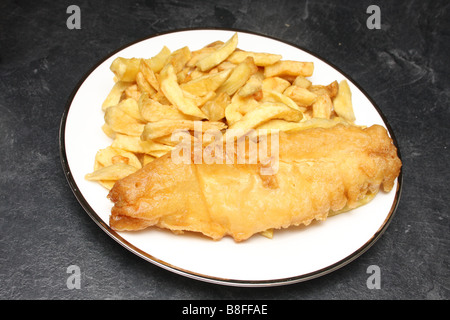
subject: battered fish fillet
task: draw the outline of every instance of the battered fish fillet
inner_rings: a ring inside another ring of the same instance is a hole
[[[113,229],[120,231],[140,230],[152,226],[169,229],[175,232],[190,231],[199,232],[216,240],[228,235],[238,242],[248,239],[255,234],[272,228],[276,229],[303,224],[307,225],[314,220],[324,220],[330,215],[344,208],[354,208],[367,195],[377,193],[380,189],[389,193],[400,172],[401,162],[397,155],[397,150],[384,128],[376,125],[363,129],[356,126],[337,125],[331,128],[315,128],[293,133],[279,133],[279,168],[277,174],[270,176],[261,175],[260,165],[216,164],[176,164],[172,161],[170,153],[150,163],[137,172],[117,182],[108,195],[114,205],[111,212],[110,225]]]

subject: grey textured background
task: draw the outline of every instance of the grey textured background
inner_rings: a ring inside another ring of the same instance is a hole
[[[0,299],[449,299],[449,122],[449,87],[450,12],[449,1],[249,1],[198,1],[4,1],[0,2]],[[203,27],[235,28],[267,35],[305,47],[335,64],[363,87],[379,106],[394,130],[403,157],[404,185],[401,201],[392,223],[378,242],[358,259],[333,273],[313,280],[288,286],[269,288],[238,288],[214,285],[186,278],[156,267],[125,250],[101,230],[81,208],[68,185],[60,164],[58,129],[68,98],[80,79],[102,58],[121,46],[156,33],[177,29]],[[367,8],[371,3],[381,7],[381,31],[366,28]],[[67,6],[77,4],[81,10],[81,31],[66,28]],[[66,285],[68,265],[77,264],[82,272],[81,289],[69,290]],[[368,265],[378,265],[381,270],[381,289],[371,291],[366,285]]]

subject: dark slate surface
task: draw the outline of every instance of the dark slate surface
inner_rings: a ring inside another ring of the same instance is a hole
[[[449,122],[449,79],[450,7],[448,1],[268,1],[104,1],[4,1],[0,6],[0,299],[449,299]],[[80,79],[103,57],[122,46],[153,34],[177,29],[203,27],[235,28],[272,36],[306,48],[327,59],[348,74],[366,90],[384,113],[397,137],[404,163],[404,185],[402,197],[393,221],[381,239],[357,260],[331,274],[306,282],[275,288],[240,288],[221,286],[185,278],[154,266],[124,249],[101,230],[81,208],[67,183],[60,163],[58,129],[67,100]],[[81,30],[69,30],[66,26],[67,6],[77,4],[81,10]],[[381,7],[381,29],[368,30],[366,9],[371,3]],[[81,271],[81,288],[70,290],[66,285],[68,265],[78,265]],[[381,289],[369,289],[366,284],[369,265],[378,265],[381,271]]]

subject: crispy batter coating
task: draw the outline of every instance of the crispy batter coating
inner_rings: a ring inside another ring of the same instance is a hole
[[[110,218],[110,226],[118,231],[143,229],[152,226],[169,229],[175,232],[190,231],[199,232],[215,240],[228,235],[238,242],[245,240],[257,233],[270,229],[286,228],[293,225],[308,224],[315,219],[324,220],[331,214],[344,208],[354,208],[365,196],[379,191],[390,192],[400,172],[401,162],[397,155],[397,150],[384,127],[376,125],[366,128],[340,124],[330,128],[315,128],[292,133],[279,133],[279,169],[273,176],[261,175],[260,164],[177,164],[172,161],[170,153],[148,164],[137,172],[117,182],[108,196],[114,204]]]

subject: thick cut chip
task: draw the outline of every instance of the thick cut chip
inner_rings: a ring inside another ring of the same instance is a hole
[[[154,161],[157,158],[148,154],[141,154],[140,156],[140,160],[142,164],[142,166],[144,166],[149,163]]]
[[[105,134],[107,136],[113,139],[115,138],[116,132],[113,130],[111,128],[108,124],[104,123],[101,128],[102,128],[102,130]]]
[[[231,103],[226,106],[225,111],[225,117],[227,122],[230,126],[234,124],[236,122],[242,119],[243,115],[240,111],[242,104],[246,103],[247,99],[240,96],[236,94],[231,99]]]
[[[138,101],[138,107],[141,115],[144,120],[150,122],[154,122],[166,119],[167,120],[172,120],[189,119],[190,117],[182,113],[178,109],[171,105],[164,105],[157,101],[148,96],[150,95],[143,93]]]
[[[297,76],[293,82],[292,81],[292,85],[293,85],[304,88],[309,88],[312,84],[312,82],[304,77],[302,76]]]
[[[262,90],[262,84],[264,79],[264,75],[262,71],[257,71],[256,73],[251,76],[245,84],[244,86],[239,89],[237,94],[241,96],[241,97],[245,97],[256,94]]]
[[[238,42],[238,36],[236,32],[230,39],[213,52],[201,59],[195,64],[202,72],[209,70],[218,65],[222,62],[227,59],[230,54],[236,49]]]
[[[225,110],[230,103],[231,100],[229,96],[225,93],[221,93],[213,99],[209,101],[208,101],[202,106],[201,110],[207,115],[209,120],[212,121],[218,121],[224,118],[225,116]]]
[[[113,159],[118,156],[128,159],[127,164],[131,165],[139,169],[142,167],[141,163],[138,158],[134,153],[122,149],[111,147],[113,146],[109,146],[105,148],[98,151],[95,158],[95,164],[94,169],[97,169],[111,165],[114,163]]]
[[[153,87],[154,91],[159,91],[159,83],[153,70],[151,67],[150,63],[146,60],[142,58],[139,67],[139,69],[143,76],[146,81]]]
[[[289,97],[283,94],[276,91],[263,91],[263,97],[262,101],[265,102],[279,102],[284,104],[295,110],[301,111],[305,110],[301,109],[297,103]]]
[[[204,121],[182,120],[162,120],[157,122],[147,123],[142,134],[141,139],[145,141],[150,140],[156,139],[161,137],[166,136],[171,134],[177,130],[190,130],[188,131],[197,130],[203,132],[210,129],[214,129],[221,130],[226,129],[227,125],[222,122]]]
[[[294,85],[289,87],[282,93],[286,96],[293,100],[297,105],[301,106],[306,107],[314,103],[317,97],[318,96],[314,93],[305,88],[299,87]]]
[[[159,143],[152,141],[144,141],[139,137],[128,136],[121,134],[117,134],[111,145],[112,147],[117,148],[136,153],[148,154],[152,155],[155,152],[163,152],[165,153],[173,149],[172,147]]]
[[[200,49],[191,52],[191,59],[187,62],[186,66],[194,68],[198,61],[199,61],[205,57],[216,51],[223,43],[222,41],[216,41]]]
[[[170,135],[165,136],[157,138],[153,141],[167,145],[176,147],[180,142],[180,139],[182,143],[185,142],[190,141],[192,144],[199,140],[191,134],[188,130],[178,130],[175,135],[170,134]]]
[[[242,97],[236,94],[232,98],[230,104],[226,107],[225,111],[225,115],[227,122],[230,126],[236,122],[242,119],[245,114],[259,107],[260,103],[251,96],[247,97]]]
[[[241,97],[237,95],[233,96],[233,100],[235,100],[237,104],[238,111],[243,115],[247,114],[248,113],[261,106],[261,102],[258,100],[254,98],[254,96]]]
[[[117,57],[111,64],[110,69],[115,75],[119,81],[134,82],[136,77],[136,75],[139,71],[140,58],[131,58],[129,59],[121,57]]]
[[[167,63],[172,65],[174,69],[174,72],[177,73],[181,72],[187,63],[191,58],[191,53],[190,49],[186,46],[185,46],[171,53],[168,59]]]
[[[308,90],[318,95],[319,96],[320,95],[327,94],[332,99],[334,99],[337,94],[339,85],[337,81],[334,81],[328,85],[324,86],[325,85],[309,85]]]
[[[258,52],[253,52],[238,50],[236,50],[229,56],[227,60],[235,64],[239,64],[243,61],[249,56],[253,57],[254,60],[256,65],[264,67],[265,66],[271,65],[281,60],[282,56],[277,54],[273,54]]]
[[[141,115],[139,108],[138,103],[135,99],[129,98],[122,100],[118,105],[118,107],[122,110],[128,115],[140,122],[144,122],[145,121]]]
[[[283,91],[291,85],[291,83],[290,82],[280,77],[270,77],[264,79],[262,85],[262,90],[265,91],[275,91],[280,93],[285,92]]]
[[[283,119],[289,121],[300,121],[303,116],[301,112],[297,110],[293,109],[282,103],[264,102],[257,108],[249,112],[242,117],[242,119],[236,122],[228,128],[231,129],[250,129],[255,128],[261,124],[272,119]]]
[[[319,96],[313,104],[312,107],[313,114],[313,118],[319,118],[330,119],[331,115],[331,112],[333,107],[332,102],[328,94],[324,94]]]
[[[172,65],[171,64],[167,64],[160,73],[161,89],[164,94],[169,101],[179,110],[186,115],[190,115],[196,117],[200,119],[205,119],[208,117],[190,100],[185,98],[182,90],[177,82],[177,78]]]
[[[140,136],[144,128],[144,124],[131,116],[121,109],[120,105],[116,105],[118,106],[113,106],[106,109],[104,117],[106,124],[115,132],[129,135],[134,136]]]
[[[122,95],[127,88],[133,84],[133,82],[117,81],[114,85],[113,87],[104,101],[102,105],[102,111],[105,111],[108,107],[116,105],[119,103]]]
[[[308,77],[312,76],[314,69],[314,64],[311,62],[304,62],[288,60],[283,60],[269,66],[266,66],[264,71],[265,77],[284,76],[299,76]]]
[[[135,100],[138,100],[140,95],[141,94],[137,85],[138,84],[133,84],[127,88],[124,92],[124,94],[122,97],[122,99],[131,98]]]
[[[217,94],[213,91],[208,92],[206,95],[200,97],[192,94],[183,90],[182,89],[183,94],[186,99],[188,99],[194,103],[194,105],[200,108],[200,110],[202,110],[201,107],[208,101],[212,100],[216,95]],[[205,116],[207,117],[206,113]]]
[[[141,93],[145,93],[152,94],[152,95],[156,93],[156,91],[149,83],[145,77],[142,72],[138,72],[136,76],[136,85],[138,86],[139,90]]]
[[[232,69],[228,69],[217,73],[209,74],[201,76],[179,86],[185,91],[198,96],[204,96],[211,92],[216,90],[219,86],[223,84],[230,74]]]
[[[252,75],[258,71],[258,67],[254,63],[253,57],[247,57],[246,59],[234,68],[233,68],[231,73],[227,80],[215,91],[219,94],[225,92],[230,96],[234,94],[237,90],[243,86]]]
[[[164,46],[159,53],[154,56],[150,59],[145,59],[148,64],[155,73],[159,73],[166,64],[168,59],[171,54],[171,53],[170,49],[165,46]]]
[[[350,122],[354,122],[356,118],[355,117],[353,109],[351,91],[349,86],[346,80],[342,80],[339,84],[338,92],[336,96],[333,101],[334,111],[341,117]]]
[[[85,176],[86,179],[92,181],[111,180],[116,181],[125,177],[137,171],[139,169],[133,166],[123,163],[116,163],[99,169],[94,171],[95,172],[90,173]]]

